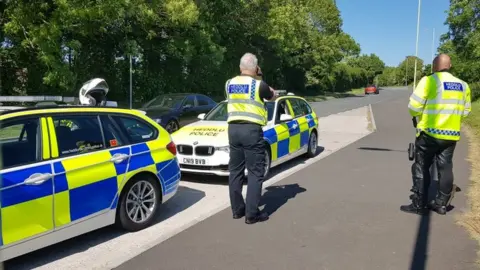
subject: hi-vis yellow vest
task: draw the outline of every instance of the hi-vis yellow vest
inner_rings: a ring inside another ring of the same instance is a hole
[[[429,76],[423,77],[410,97],[408,108],[410,113],[414,117],[418,117],[417,132],[417,137],[422,131],[431,136],[438,139],[458,141],[460,138],[460,133],[462,118],[467,116],[471,110],[471,92],[468,84],[447,72],[437,72]]]
[[[227,122],[238,121],[246,121],[258,124],[264,126],[267,122],[267,113],[264,102],[260,97],[260,85],[261,81],[249,76],[237,76],[226,82],[226,90],[228,102],[228,118]]]

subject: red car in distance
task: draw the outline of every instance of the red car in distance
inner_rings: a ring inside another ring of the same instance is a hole
[[[379,94],[379,91],[377,86],[375,85],[370,85],[366,87],[365,88],[365,95],[374,94]]]

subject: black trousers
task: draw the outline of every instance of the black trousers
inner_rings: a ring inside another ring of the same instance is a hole
[[[239,214],[244,211],[247,218],[253,218],[259,213],[258,209],[261,197],[262,185],[264,179],[265,167],[265,145],[263,137],[263,131],[261,125],[250,123],[231,123],[228,127],[228,133],[230,149],[229,172],[229,186],[231,207],[234,214]],[[242,194],[242,189],[245,176],[244,177],[245,166],[248,170],[248,183],[246,200],[245,204]]]
[[[431,180],[430,168],[435,158],[436,158],[436,162],[438,177],[437,203],[445,206],[449,198],[452,191],[454,178],[453,173],[453,156],[456,145],[456,141],[442,140],[434,138],[422,132],[416,139],[415,144],[415,161],[412,166],[412,170],[413,186],[412,191],[417,197],[420,204],[425,205],[428,201],[428,192]]]

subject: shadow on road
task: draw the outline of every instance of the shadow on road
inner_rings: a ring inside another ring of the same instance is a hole
[[[384,148],[368,147],[360,147],[356,149],[363,150],[374,151],[378,151],[395,152],[407,152],[407,150],[399,150]]]
[[[416,239],[409,270],[423,270],[427,269],[428,253],[428,249],[430,229],[430,223],[431,219],[432,211],[429,211],[427,215],[421,216],[418,227]],[[438,181],[433,180],[429,189],[428,195],[429,201],[435,198],[438,186]],[[447,208],[447,212],[449,212],[455,208],[452,204]],[[459,187],[455,186],[453,187],[456,188],[456,192],[460,192],[461,190]]]
[[[414,248],[410,265],[410,270],[425,270],[427,265],[428,255],[428,247],[430,227],[431,211],[429,211],[427,215],[421,216],[417,231],[416,242]]]
[[[302,193],[306,191],[306,189],[301,187],[297,184],[288,184],[290,185],[274,186],[266,187],[266,191],[263,195],[260,204],[265,206],[263,210],[270,215],[274,213],[281,207],[288,202],[288,200],[295,198],[297,194]]]
[[[36,268],[60,259],[82,252],[98,245],[109,241],[128,233],[113,226],[109,226],[65,241],[33,252],[13,259],[5,262],[4,270],[16,270]],[[159,223],[170,218],[192,206],[205,197],[205,192],[187,187],[180,186],[176,195],[159,208],[160,212],[151,226],[155,226]]]

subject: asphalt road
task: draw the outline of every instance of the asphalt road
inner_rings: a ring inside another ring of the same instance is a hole
[[[333,99],[321,102],[314,102],[310,103],[315,111],[319,117],[322,117],[346,111],[364,106],[368,106],[370,104],[375,104],[399,98],[404,98],[402,99],[408,100],[408,95],[406,95],[407,89],[406,87],[400,87],[398,88],[387,88],[381,89],[379,95],[368,95],[364,96],[362,95],[343,98],[337,99]]]
[[[407,91],[385,90],[380,94],[372,105],[377,131],[316,163],[267,188],[262,200],[266,211],[271,214],[270,220],[261,224],[247,225],[241,220],[233,220],[229,208],[169,239],[118,267],[123,270],[160,269],[170,270],[179,269],[290,269],[359,269],[437,269],[441,270],[474,269],[476,245],[462,228],[455,224],[455,215],[465,210],[465,191],[468,187],[469,165],[465,159],[467,152],[465,139],[456,148],[454,171],[457,185],[463,189],[452,202],[454,208],[447,216],[429,215],[424,218],[399,211],[399,206],[408,202],[409,190],[411,186],[410,163],[407,158],[406,147],[413,138],[413,132],[406,108]],[[316,105],[322,108],[321,114],[348,108],[354,103],[351,98]]]

